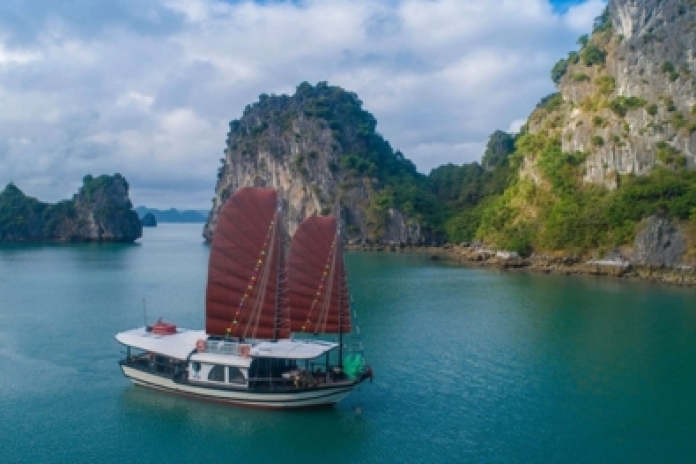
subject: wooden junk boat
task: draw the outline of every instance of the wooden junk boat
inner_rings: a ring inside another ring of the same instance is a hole
[[[212,242],[206,294],[206,330],[189,330],[159,321],[153,325],[118,333],[115,338],[127,348],[126,358],[120,361],[122,372],[137,385],[164,391],[252,407],[273,408],[307,408],[333,405],[349,394],[358,384],[372,376],[372,371],[363,361],[361,349],[349,349],[345,339],[351,331],[351,310],[337,221],[334,217],[310,217],[300,224],[291,241],[287,267],[276,190],[252,187],[239,189],[222,208]],[[338,340],[330,341],[322,334],[330,334]]]

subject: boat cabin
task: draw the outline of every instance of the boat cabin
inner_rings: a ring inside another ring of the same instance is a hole
[[[176,382],[233,389],[274,390],[308,388],[340,382],[347,379],[339,366],[337,343],[320,340],[301,340],[291,339],[275,341],[233,341],[222,338],[210,338],[202,331],[179,329],[174,333],[157,333],[141,328],[117,334],[117,340],[127,347],[127,355],[122,364],[148,373],[170,378]]]

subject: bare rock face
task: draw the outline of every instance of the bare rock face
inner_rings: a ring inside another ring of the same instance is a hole
[[[403,213],[391,207],[388,211],[388,217],[386,229],[381,241],[396,245],[420,245],[424,244],[426,235],[423,232],[421,225],[409,220]],[[436,239],[435,243],[428,244],[440,244]]]
[[[666,219],[658,216],[652,216],[645,220],[641,230],[637,235],[635,239],[633,258],[633,262],[640,265],[655,267],[674,267],[682,263],[682,260],[686,251],[686,240],[683,233]]]
[[[314,86],[303,82],[292,97],[261,95],[258,102],[246,108],[241,119],[231,122],[212,207],[203,235],[207,241],[211,241],[221,207],[237,189],[248,186],[269,187],[277,190],[281,199],[286,233],[292,235],[301,221],[310,216],[332,214],[340,218],[342,234],[354,242],[386,243],[391,242],[408,245],[424,244],[429,235],[415,219],[394,208],[383,179],[386,166],[395,171],[403,171],[409,179],[417,179],[415,167],[398,152],[394,153],[388,143],[375,132],[376,122],[372,116],[363,110],[356,95],[322,82]]]
[[[142,236],[142,225],[137,214],[132,208],[132,204],[128,195],[128,183],[119,173],[112,176],[101,176],[97,178],[85,177],[83,186],[74,198],[75,209],[78,217],[76,222],[67,235],[73,240],[130,242]]]
[[[674,168],[696,168],[696,86],[694,82],[696,42],[696,4],[682,0],[609,0],[607,14],[599,19],[594,32],[577,53],[571,53],[567,61],[567,69],[557,83],[565,104],[565,113],[562,123],[562,148],[564,152],[580,151],[588,154],[584,181],[616,189],[619,174],[645,174],[658,164]]]
[[[53,204],[44,203],[25,195],[13,184],[8,185],[0,195],[0,241],[45,241],[49,240],[66,241],[131,242],[142,236],[142,226],[137,214],[133,209],[128,194],[128,183],[119,173],[113,176],[103,175],[97,178],[85,176],[83,185],[73,199]]]

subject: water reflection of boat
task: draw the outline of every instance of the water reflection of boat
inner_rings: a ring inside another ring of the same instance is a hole
[[[242,188],[232,196],[221,211],[211,247],[206,298],[206,330],[188,330],[160,321],[152,325],[116,334],[117,340],[127,347],[127,357],[120,362],[123,373],[137,385],[165,391],[247,406],[269,408],[306,408],[332,405],[344,398],[361,382],[372,377],[372,370],[364,363],[361,347],[346,343],[351,327],[350,303],[337,223],[334,217],[311,217],[302,222],[292,239],[286,267],[280,216],[275,189]]]

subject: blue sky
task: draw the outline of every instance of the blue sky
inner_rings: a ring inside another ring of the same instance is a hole
[[[556,11],[563,13],[567,12],[570,7],[579,5],[583,3],[583,0],[553,0],[549,3],[551,3]]]
[[[153,207],[209,208],[229,120],[240,117],[244,107],[263,93],[292,93],[299,83],[325,81],[357,93],[378,121],[378,130],[424,172],[447,162],[459,164],[480,159],[489,134],[497,129],[516,130],[542,96],[554,91],[548,72],[557,60],[576,47],[576,38],[591,29],[592,21],[605,7],[604,1],[483,0],[310,0],[294,1],[151,0],[96,1],[4,0],[0,5],[0,155],[0,186],[13,181],[28,194],[49,202],[71,197],[84,175],[120,172],[130,181],[132,202]]]

